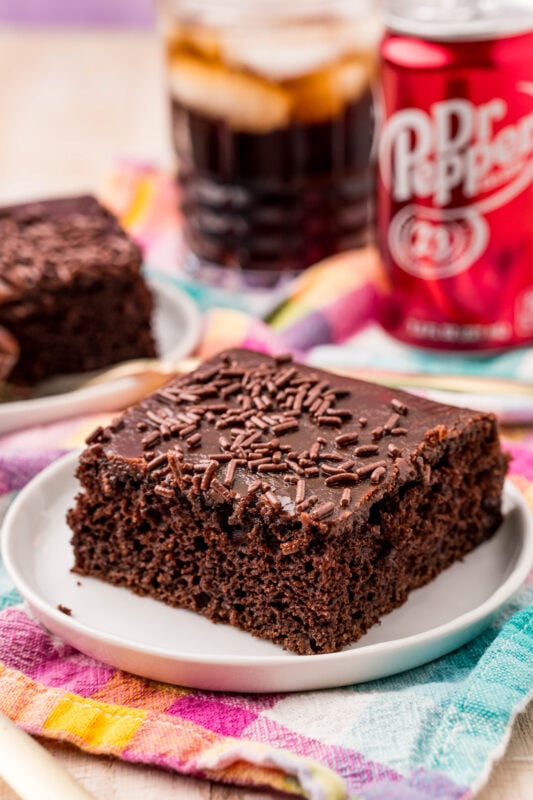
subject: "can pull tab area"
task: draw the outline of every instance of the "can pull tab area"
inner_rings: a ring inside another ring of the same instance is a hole
[[[433,40],[464,40],[500,37],[504,33],[519,33],[533,30],[533,3],[529,0],[385,0],[385,19],[387,27],[391,30]]]
[[[501,9],[502,3],[498,0],[424,0],[424,2],[412,4],[415,13],[420,20],[424,20],[438,22],[447,22],[460,20],[465,21],[480,19],[486,19],[496,15]]]

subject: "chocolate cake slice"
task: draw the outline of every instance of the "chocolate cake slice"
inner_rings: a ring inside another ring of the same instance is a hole
[[[300,654],[335,652],[358,639],[385,614],[403,603],[412,590],[425,584],[493,534],[501,522],[501,495],[507,460],[502,453],[495,416],[434,403],[404,393],[243,350],[222,353],[192,373],[173,381],[90,437],[77,471],[83,489],[69,515],[77,574],[92,575],[179,607],[192,609],[217,622],[227,622]]]
[[[140,273],[141,251],[121,228],[116,219],[91,196],[78,196],[0,208],[0,323],[18,342],[19,358],[6,378],[10,383],[31,385],[53,375],[90,371],[130,358],[155,356],[155,348],[150,327],[152,304],[151,295]]]

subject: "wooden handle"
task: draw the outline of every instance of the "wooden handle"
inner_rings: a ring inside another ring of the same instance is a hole
[[[88,793],[36,740],[19,728],[4,715],[0,713],[0,777],[24,800],[94,800],[94,796]]]

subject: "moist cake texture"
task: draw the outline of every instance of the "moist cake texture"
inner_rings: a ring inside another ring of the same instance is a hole
[[[7,378],[10,382],[30,385],[53,375],[89,371],[126,359],[156,355],[150,327],[152,299],[140,273],[141,251],[121,228],[116,219],[91,196],[78,196],[0,208],[0,323],[17,342],[19,357]]]
[[[175,606],[192,609],[215,621],[229,623],[302,655],[340,650],[360,637],[383,616],[403,603],[411,590],[423,585],[492,535],[501,521],[501,495],[507,460],[501,449],[495,416],[434,403],[405,393],[242,350],[231,350],[213,359],[191,374],[176,379],[90,436],[77,468],[82,490],[68,514],[77,573],[96,576]]]

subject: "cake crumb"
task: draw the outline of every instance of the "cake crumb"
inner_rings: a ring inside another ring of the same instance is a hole
[[[72,610],[68,607],[64,606],[64,605],[60,603],[57,605],[57,609],[67,616],[72,616]]]

